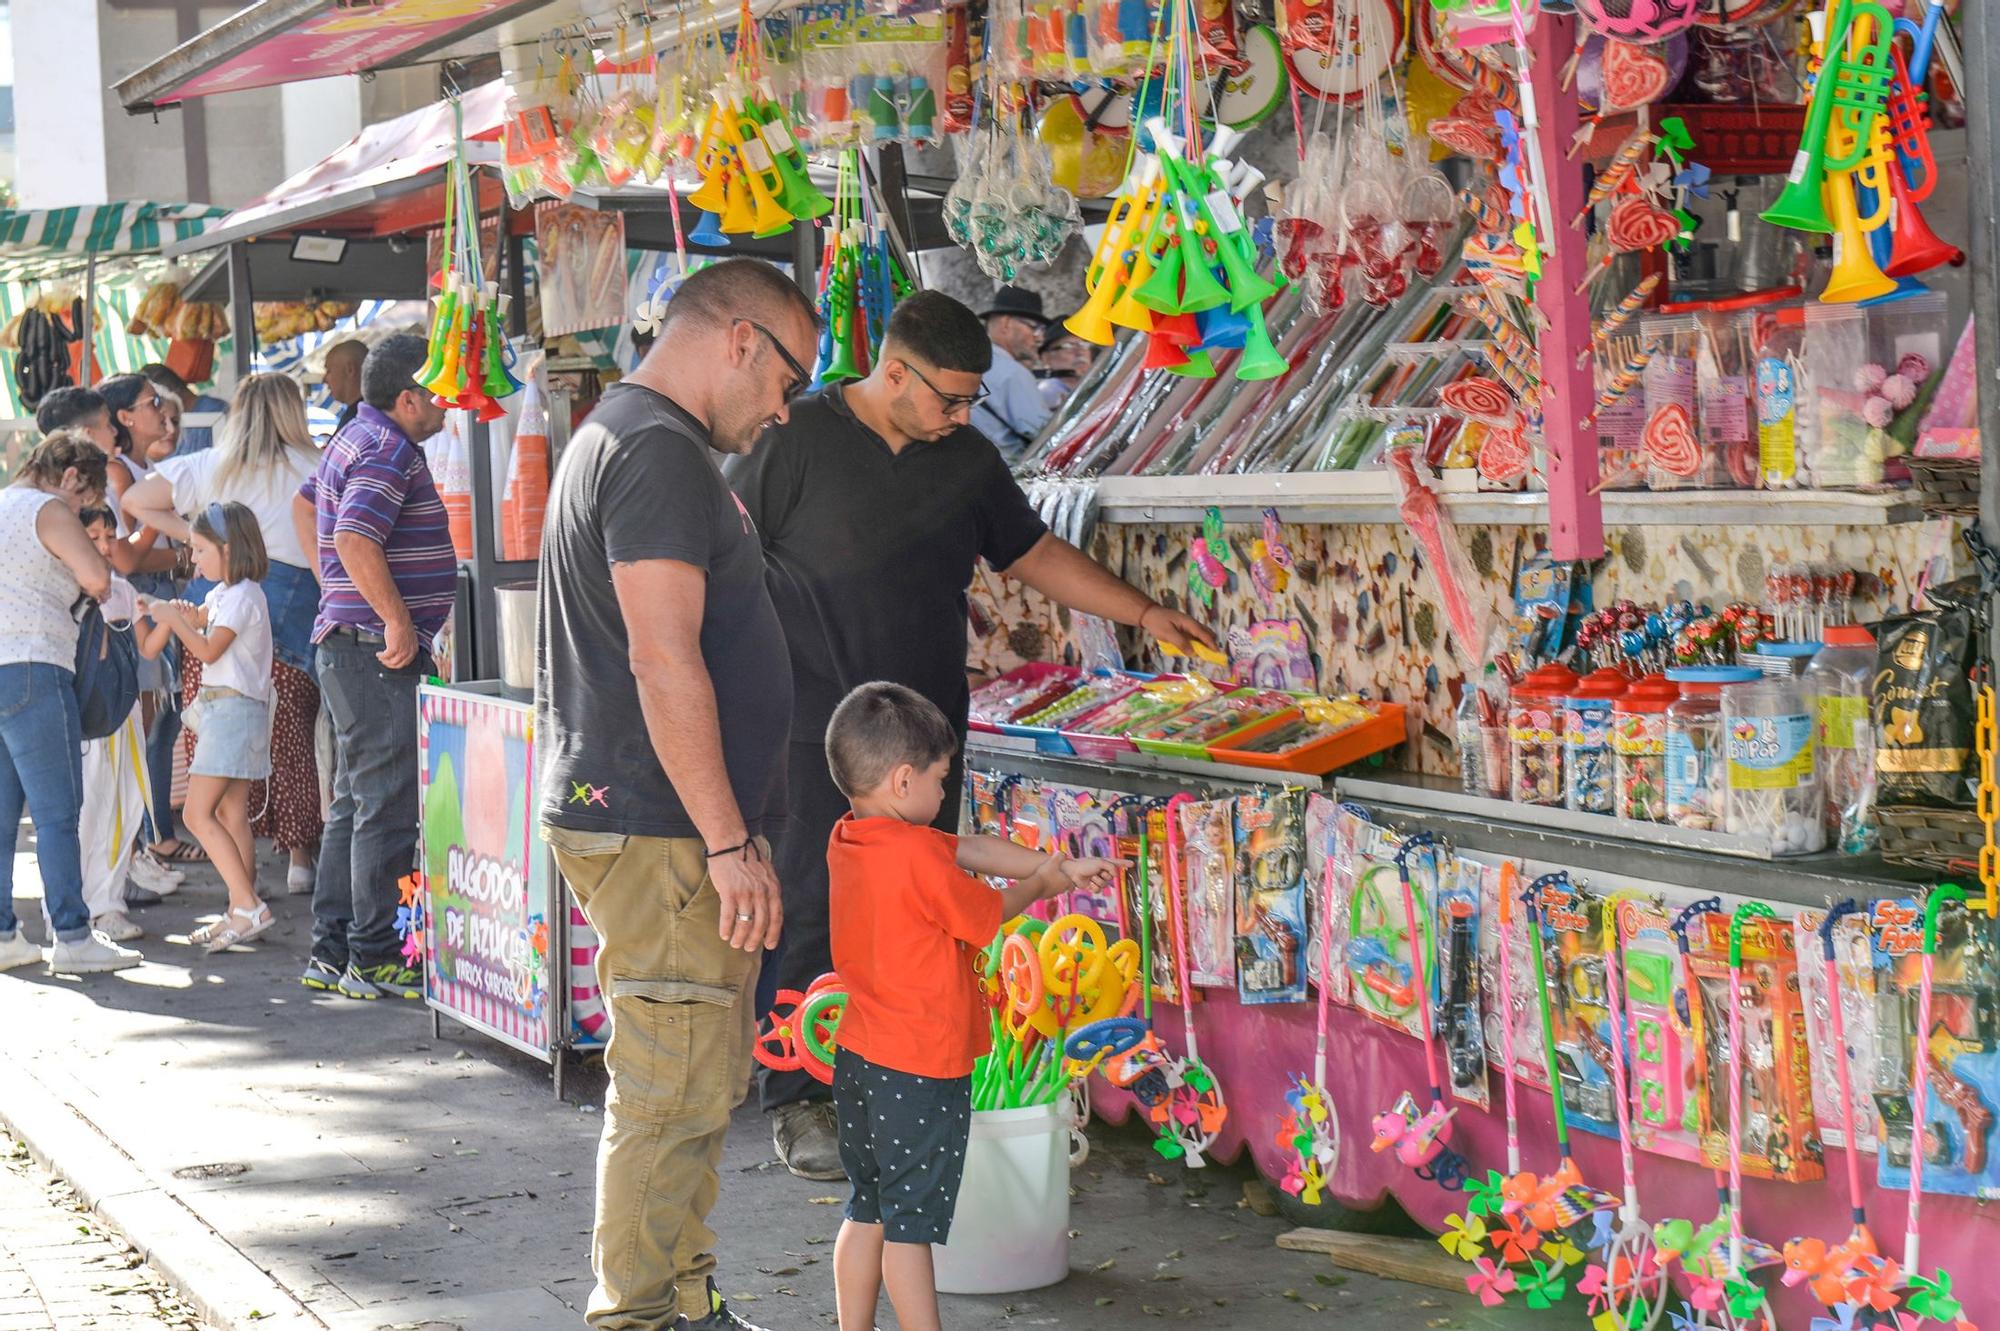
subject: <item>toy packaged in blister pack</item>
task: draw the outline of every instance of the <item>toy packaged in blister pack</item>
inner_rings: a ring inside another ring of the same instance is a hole
[[[1234,988],[1235,897],[1233,800],[1189,803],[1180,807],[1180,879],[1184,901],[1190,983],[1198,987]]]
[[[1432,968],[1432,1001],[1439,1038],[1445,1051],[1450,1088],[1455,1100],[1487,1108],[1490,1102],[1482,1010],[1480,937],[1488,878],[1497,882],[1499,869],[1461,856],[1453,861],[1450,881],[1436,893],[1433,915],[1436,965]]]
[[[1679,944],[1671,926],[1675,912],[1654,902],[1625,897],[1617,903],[1616,915],[1623,953],[1628,1041],[1628,1082],[1633,1140],[1643,1150],[1681,1160],[1694,1161],[1701,1159],[1696,1060]]]
[[[964,825],[970,829],[970,834],[982,836],[1005,836],[1005,819],[1001,805],[1002,794],[1011,793],[1015,781],[987,771],[968,770],[964,785]]]
[[[1235,959],[1239,1000],[1247,1005],[1301,1002],[1306,998],[1307,985],[1304,955],[1306,937],[1304,792],[1296,790],[1264,791],[1238,796],[1235,811]]]
[[[1308,978],[1313,985],[1332,984],[1329,1001],[1343,1005],[1350,1001],[1349,973],[1339,959],[1346,955],[1347,931],[1347,905],[1352,893],[1355,840],[1367,820],[1355,809],[1342,806],[1324,794],[1313,793],[1306,796],[1305,815],[1306,861],[1306,902],[1309,938],[1305,959]],[[1332,956],[1331,976],[1322,974],[1322,956]],[[1324,932],[1333,929],[1330,952]]]
[[[1050,787],[1048,799],[1056,848],[1074,858],[1106,857],[1115,854],[1112,808],[1118,797],[1087,788],[1060,786]],[[1061,899],[1065,909],[1097,921],[1107,932],[1107,941],[1117,942],[1122,914],[1115,885],[1101,890],[1074,888]]]
[[[1876,1110],[1870,1076],[1878,1061],[1874,962],[1866,914],[1856,913],[1838,920],[1833,932],[1837,974],[1859,1151],[1877,1152]],[[1827,912],[1810,908],[1799,912],[1794,921],[1795,947],[1800,960],[1801,999],[1806,1015],[1807,1042],[1811,1058],[1813,1105],[1823,1144],[1845,1146],[1839,1075],[1840,1043],[1836,1039],[1820,930]]]
[[[1741,922],[1742,1051],[1729,1049],[1730,949],[1731,916],[1713,911],[1702,916],[1691,931],[1686,967],[1689,973],[1691,1029],[1697,1046],[1698,1105],[1703,1159],[1714,1168],[1727,1167],[1728,1076],[1741,1078],[1742,1171],[1749,1176],[1799,1182],[1824,1178],[1824,1161],[1814,1113],[1805,1014],[1800,999],[1799,962],[1791,924],[1772,918],[1754,918]]]
[[[1495,1068],[1501,1068],[1508,1042],[1500,1023],[1510,1023],[1515,1082],[1547,1089],[1546,1065],[1541,1053],[1543,1038],[1535,987],[1528,916],[1517,900],[1503,908],[1502,893],[1511,882],[1518,893],[1520,882],[1514,874],[1495,873],[1481,878],[1482,916],[1486,923],[1480,934],[1481,958],[1480,974],[1485,1042],[1488,1060]],[[1501,950],[1504,946],[1509,953],[1503,966]],[[1503,975],[1508,989],[1503,993]]]
[[[1016,843],[1032,849],[1048,849],[1053,828],[1046,787],[1035,781],[1019,780],[1007,791],[1001,792],[1000,808],[1003,819],[1002,834]]]
[[[1873,1078],[1879,1123],[1878,1180],[1884,1190],[1908,1190],[1913,1126],[1911,1080],[1918,1048],[1928,1056],[1922,1187],[1925,1192],[1990,1199],[2000,1198],[2000,1154],[1993,1145],[1996,1106],[2000,1106],[2000,938],[1993,920],[1967,909],[1941,912],[1932,983],[1931,1028],[1924,1040],[1917,1038],[1924,908],[1914,900],[1876,902],[1873,917],[1878,1053]]]
[[[1538,899],[1545,970],[1549,986],[1551,1034],[1569,1125],[1601,1135],[1616,1136],[1614,1089],[1604,946],[1608,903],[1601,897],[1565,880],[1543,884]]]
[[[1349,899],[1346,959],[1354,1005],[1367,1016],[1418,1038],[1419,1011],[1410,940],[1395,857],[1403,839],[1389,829],[1363,823],[1355,844],[1353,889]],[[1414,856],[1412,882],[1421,930],[1427,935],[1419,944],[1429,948],[1426,902],[1430,902],[1437,856]]]
[[[1117,843],[1119,857],[1131,861],[1132,867],[1118,872],[1121,897],[1121,927],[1125,937],[1142,940],[1141,907],[1141,816],[1144,820],[1145,901],[1150,905],[1147,938],[1150,942],[1152,990],[1155,1002],[1180,1003],[1180,994],[1176,980],[1173,917],[1168,896],[1167,845],[1167,816],[1163,808],[1140,805],[1121,810],[1117,816],[1119,828]]]

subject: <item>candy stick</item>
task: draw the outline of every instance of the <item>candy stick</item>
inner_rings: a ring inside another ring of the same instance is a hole
[[[1572,220],[1571,227],[1580,227],[1592,208],[1615,192],[1636,172],[1638,160],[1657,140],[1657,136],[1650,133],[1636,133],[1625,141],[1606,168],[1595,177],[1585,203]]]
[[[1609,383],[1600,392],[1590,418],[1594,420],[1597,414],[1614,406],[1640,381],[1647,366],[1660,349],[1660,339],[1654,339],[1626,362]]]
[[[1605,313],[1593,335],[1593,347],[1578,354],[1577,364],[1582,365],[1592,351],[1607,343],[1616,332],[1637,313],[1660,283],[1660,274],[1647,275],[1614,309]]]

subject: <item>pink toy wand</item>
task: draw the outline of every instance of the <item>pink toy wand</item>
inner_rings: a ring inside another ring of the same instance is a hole
[[[1748,1319],[1762,1309],[1769,1324],[1769,1314],[1762,1290],[1751,1283],[1744,1269],[1744,1239],[1742,1221],[1741,1123],[1743,1076],[1749,1065],[1742,1046],[1742,937],[1745,921],[1750,918],[1776,919],[1770,906],[1755,901],[1740,904],[1731,917],[1729,929],[1729,1010],[1727,1020],[1729,1054],[1727,1151],[1729,1188],[1729,1227],[1728,1272],[1724,1286],[1731,1318]]]
[[[1880,1259],[1877,1242],[1867,1224],[1861,1174],[1859,1134],[1854,1104],[1844,1012],[1841,1000],[1836,930],[1840,920],[1863,910],[1854,900],[1843,900],[1828,911],[1818,928],[1828,995],[1845,1146],[1851,1227],[1848,1239],[1833,1248],[1815,1238],[1798,1238],[1784,1246],[1786,1269],[1782,1282],[1789,1287],[1810,1279],[1813,1295],[1830,1308],[1851,1301],[1854,1274],[1866,1272],[1876,1287],[1896,1284],[1897,1273]]]
[[[1933,989],[1939,918],[1944,902],[1956,899],[1965,908],[1968,899],[1962,886],[1947,882],[1932,889],[1925,907],[1918,1014],[1913,1053],[1912,1132],[1907,1228],[1903,1263],[1908,1284],[1903,1303],[1909,1313],[1941,1323],[1956,1323],[1964,1331],[1973,1330],[1962,1318],[1962,1307],[1952,1292],[1952,1277],[1941,1268],[1929,1279],[1919,1274],[1920,1233],[1919,1218],[1928,1092]]]
[[[1611,1024],[1611,1065],[1623,1179],[1623,1197],[1614,1234],[1604,1250],[1602,1295],[1616,1313],[1621,1327],[1636,1331],[1655,1326],[1664,1307],[1668,1270],[1659,1262],[1651,1228],[1641,1215],[1638,1197],[1626,1062],[1631,1050],[1622,967],[1622,943],[1614,912],[1605,949],[1608,1012]]]
[[[1319,1205],[1338,1157],[1339,1135],[1337,1112],[1332,1097],[1325,1087],[1333,956],[1332,940],[1335,899],[1335,858],[1330,844],[1324,859],[1320,920],[1322,928],[1316,1043],[1312,1081],[1297,1081],[1286,1097],[1289,1111],[1280,1127],[1276,1144],[1295,1155],[1297,1165],[1282,1185],[1308,1205]]]
[[[1498,913],[1500,946],[1500,990],[1501,1032],[1506,1140],[1507,1178],[1521,1173],[1516,1091],[1514,1038],[1511,927],[1514,896],[1518,889],[1519,870],[1512,859],[1503,862],[1500,868]]]
[[[1429,832],[1418,832],[1407,837],[1395,856],[1403,903],[1420,1032],[1425,1053],[1430,1099],[1429,1109],[1408,1125],[1408,1131],[1396,1142],[1398,1159],[1415,1167],[1418,1177],[1435,1182],[1451,1191],[1463,1185],[1466,1161],[1448,1148],[1452,1110],[1446,1106],[1440,1077],[1427,974],[1425,935],[1418,916],[1409,860],[1420,850],[1430,851],[1434,883],[1441,874],[1438,839]]]

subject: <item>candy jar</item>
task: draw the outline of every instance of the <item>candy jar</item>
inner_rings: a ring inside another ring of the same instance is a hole
[[[1662,675],[1655,674],[1639,679],[1614,701],[1611,734],[1614,767],[1616,816],[1631,821],[1666,822],[1666,769],[1667,709],[1680,695],[1678,687]]]
[[[1456,715],[1456,725],[1462,786],[1466,794],[1497,799],[1509,799],[1510,764],[1506,710],[1508,693],[1495,665],[1488,663],[1478,684],[1465,685]]]
[[[1575,672],[1554,663],[1539,667],[1514,684],[1509,704],[1509,733],[1513,798],[1523,803],[1557,806],[1564,804],[1562,728],[1563,700],[1573,691],[1578,679]]]
[[[1726,757],[1726,826],[1731,835],[1768,843],[1774,855],[1813,853],[1824,849],[1823,792],[1817,773],[1814,707],[1806,688],[1800,680],[1767,678],[1752,682],[1725,684],[1721,691]]]
[[[1873,731],[1870,719],[1870,681],[1876,670],[1877,642],[1868,629],[1858,625],[1835,625],[1824,629],[1824,643],[1802,679],[1815,710],[1817,751],[1816,762],[1825,794],[1825,823],[1833,848],[1843,854],[1863,854],[1872,848],[1878,839],[1874,800],[1876,782]]]
[[[1721,712],[1721,692],[1724,686],[1755,681],[1761,676],[1755,668],[1734,666],[1693,666],[1667,670],[1667,679],[1679,689],[1679,696],[1666,710],[1667,820],[1682,828],[1707,831],[1720,829],[1724,820],[1723,722]]]
[[[1602,668],[1581,679],[1564,701],[1562,730],[1564,750],[1565,804],[1570,811],[1609,814],[1614,810],[1614,778],[1611,736],[1615,700],[1626,692],[1631,682],[1625,674],[1613,668]]]

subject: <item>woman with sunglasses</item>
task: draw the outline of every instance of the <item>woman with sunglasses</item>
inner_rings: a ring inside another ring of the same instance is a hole
[[[284,374],[258,373],[243,378],[214,448],[165,459],[153,475],[127,493],[126,512],[184,541],[189,525],[181,515],[202,513],[212,503],[241,503],[257,517],[265,542],[269,564],[260,581],[268,607],[273,644],[272,684],[277,698],[271,745],[271,775],[268,788],[249,792],[254,831],[288,854],[287,888],[296,895],[310,892],[323,823],[312,731],[321,705],[310,638],[319,594],[291,517],[292,496],[317,467],[319,456],[309,431],[300,385]],[[201,687],[202,663],[185,659],[181,695],[190,700]],[[198,600],[213,585],[200,580],[189,585],[188,598]]]

